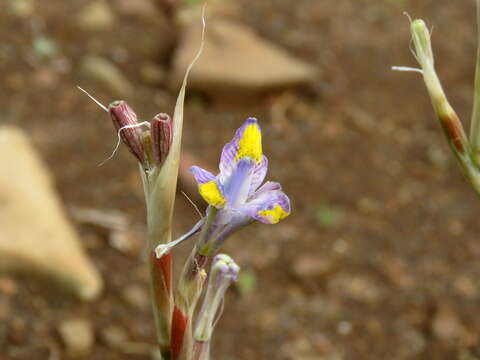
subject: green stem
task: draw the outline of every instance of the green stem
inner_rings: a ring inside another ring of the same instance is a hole
[[[218,212],[218,209],[214,207],[210,207],[208,211],[206,222],[201,231],[198,243],[203,244],[201,243],[205,243],[205,239],[211,226],[212,226],[213,222],[215,219]]]
[[[473,153],[473,157],[476,163],[479,164],[480,146],[480,0],[476,0],[477,12],[477,52],[476,65],[474,87],[474,100],[472,116],[470,134],[470,139]]]
[[[411,27],[412,37],[415,48],[416,57],[422,68],[424,81],[431,99],[436,115],[441,125],[452,151],[455,155],[462,170],[466,178],[474,188],[478,195],[480,192],[480,173],[471,144],[465,133],[461,122],[448,100],[434,68],[434,59],[431,44],[430,34],[423,20],[417,19],[412,22]],[[472,126],[472,134],[479,137],[478,141],[480,141],[480,134],[474,132],[473,128],[476,126],[479,119]],[[479,106],[480,111],[480,95],[476,94],[478,96]],[[477,0],[478,5],[480,0]]]
[[[170,263],[165,264],[166,255],[161,259],[157,259],[155,253],[156,246],[161,243],[167,243],[171,241],[171,228],[169,223],[165,221],[165,208],[162,203],[162,198],[156,185],[159,173],[158,168],[151,169],[151,173],[147,174],[141,167],[140,171],[144,187],[147,212],[147,237],[146,241],[149,257],[149,264],[151,279],[150,284],[153,313],[157,340],[163,358],[168,357],[170,342],[171,317],[173,305],[173,298],[171,288],[167,288],[166,283],[171,287],[171,254],[168,254]]]
[[[196,277],[198,273],[206,264],[207,259],[204,257],[206,261],[199,261],[198,252],[198,245],[205,243],[205,239],[216,217],[218,210],[211,206],[208,211],[207,218],[199,236],[197,243],[186,262],[180,276],[176,300],[178,305],[184,313],[188,313],[193,299],[197,296],[196,292],[197,286],[196,281]]]

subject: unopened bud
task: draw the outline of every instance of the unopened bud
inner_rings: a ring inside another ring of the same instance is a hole
[[[209,341],[215,324],[215,321],[218,316],[217,312],[227,289],[237,278],[240,268],[228,255],[222,254],[218,254],[213,260],[209,277],[208,286],[207,290],[201,310],[199,313],[197,322],[194,333],[194,339],[197,341]]]
[[[454,152],[457,156],[460,162],[461,166],[465,169],[465,173],[468,174],[472,172],[471,158],[470,157],[471,149],[469,141],[464,131],[462,124],[454,110],[448,101],[437,74],[434,67],[434,59],[431,41],[431,35],[424,21],[420,19],[415,19],[411,24],[410,28],[415,50],[415,56],[420,65],[424,80],[434,108],[437,116],[440,121],[446,136]]]
[[[168,154],[171,146],[173,133],[172,132],[172,123],[171,119],[168,115],[164,113],[160,113],[155,116],[152,121],[151,131],[152,141],[152,149],[154,161],[159,164],[164,161]]]
[[[125,101],[116,101],[107,106],[114,126],[116,130],[119,134],[122,140],[129,150],[137,159],[140,163],[145,164],[145,156],[143,140],[143,132],[138,123],[136,114]]]
[[[417,59],[422,67],[423,68],[434,65],[434,60],[432,48],[431,43],[431,36],[429,31],[425,23],[422,19],[415,19],[411,24],[410,28],[417,58]]]
[[[434,58],[431,41],[431,35],[425,23],[422,19],[417,19],[412,22],[410,27],[412,39],[414,46],[416,58],[422,69],[423,77],[437,114],[441,118],[449,117],[454,113],[446,98],[444,91],[434,68]]]

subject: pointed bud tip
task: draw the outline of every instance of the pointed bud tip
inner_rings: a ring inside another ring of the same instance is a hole
[[[425,22],[421,19],[416,19],[412,21],[412,22],[410,27],[416,55],[418,60],[423,68],[428,64],[433,65],[433,53],[431,45],[431,37],[430,32],[427,27]]]
[[[122,100],[116,100],[112,102],[108,105],[108,109],[110,110],[114,108],[116,108],[123,104],[124,103],[126,102]]]
[[[151,130],[152,140],[152,148],[154,159],[157,164],[161,164],[165,159],[168,155],[172,142],[173,138],[173,134],[172,121],[169,115],[165,113],[160,113],[153,117]]]
[[[113,121],[116,128],[118,131],[122,126],[137,124],[137,115],[133,110],[128,104],[128,103],[122,100],[116,100],[108,105],[108,109]]]
[[[411,23],[411,28],[414,29],[426,28],[426,24],[424,20],[422,19],[414,19]]]
[[[153,119],[153,121],[170,122],[171,120],[170,116],[168,114],[164,113],[160,113],[156,115],[155,115]]]
[[[122,100],[118,100],[109,104],[108,109],[113,124],[121,139],[130,151],[137,159],[140,163],[144,164],[146,159],[144,151],[143,138],[143,130],[140,128],[141,124],[138,125],[137,116],[133,110],[128,104],[128,103]]]

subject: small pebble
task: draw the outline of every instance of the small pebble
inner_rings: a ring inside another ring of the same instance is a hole
[[[15,295],[18,291],[18,287],[16,282],[12,279],[8,277],[0,277],[0,294],[5,294],[10,296]]]
[[[126,344],[128,340],[128,335],[126,331],[122,328],[117,326],[109,326],[101,330],[101,335],[103,340],[109,347],[118,349],[122,347],[122,345]]]
[[[123,97],[129,97],[133,92],[134,87],[119,68],[114,63],[107,59],[96,56],[87,56],[82,59],[81,66],[81,70],[88,78],[97,80],[102,83],[118,96]]]
[[[32,15],[34,11],[34,5],[32,0],[10,0],[8,6],[9,4],[9,9],[12,14],[20,18],[26,19]]]
[[[440,308],[434,318],[432,324],[432,329],[435,336],[442,340],[451,342],[457,340],[461,338],[464,332],[464,328],[457,316],[452,309],[446,307],[444,308]]]
[[[139,285],[130,285],[125,288],[123,292],[123,297],[128,304],[140,310],[145,310],[149,309],[150,305],[150,300],[149,295],[147,289]]]
[[[68,353],[74,356],[79,355],[87,355],[91,350],[94,343],[94,331],[89,321],[85,319],[77,318],[69,319],[64,321],[59,325],[58,330],[64,344]]]
[[[347,321],[340,321],[337,325],[337,332],[342,335],[347,335],[351,333],[352,329],[353,328],[351,323]]]
[[[101,30],[110,28],[114,25],[115,19],[114,15],[110,7],[106,2],[101,0],[97,0],[89,4],[78,14],[77,19],[78,24],[85,30]]]
[[[116,5],[119,10],[124,14],[129,15],[147,17],[153,17],[158,14],[158,12],[151,0],[137,0],[133,1],[129,0],[116,0]]]
[[[295,260],[293,266],[293,270],[295,274],[301,278],[309,278],[314,277],[323,276],[327,274],[332,271],[334,264],[329,260],[320,258],[319,256],[311,255],[303,255]]]

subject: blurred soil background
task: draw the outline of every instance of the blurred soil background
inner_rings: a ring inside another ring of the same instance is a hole
[[[277,226],[255,225],[239,233],[223,247],[242,267],[243,274],[237,287],[230,291],[214,336],[213,357],[220,360],[466,359],[480,359],[480,221],[480,201],[462,178],[434,116],[419,74],[391,72],[391,65],[416,65],[409,49],[408,19],[401,12],[426,19],[433,28],[433,39],[439,75],[456,110],[468,127],[476,50],[474,1],[463,0],[295,0],[236,0],[234,17],[269,42],[318,70],[314,78],[304,86],[275,88],[260,93],[224,94],[213,87],[204,92],[189,88],[185,107],[184,150],[196,159],[186,158],[184,166],[197,162],[215,169],[222,147],[247,115],[260,118],[264,136],[264,151],[271,161],[268,179],[281,182],[292,201],[293,214]],[[152,359],[153,331],[143,239],[145,233],[143,192],[134,159],[123,147],[111,161],[97,167],[113,150],[117,136],[107,115],[75,87],[81,85],[106,104],[120,97],[128,101],[143,121],[162,111],[172,114],[178,87],[169,84],[182,31],[169,7],[153,0],[48,0],[1,0],[0,5],[0,123],[23,128],[50,169],[64,208],[104,280],[105,288],[98,299],[87,303],[31,275],[0,275],[0,359]],[[179,194],[175,217],[176,235],[186,231],[199,217],[189,203]],[[112,216],[124,226],[112,236],[112,229],[80,215],[86,211],[98,211],[96,219]],[[177,250],[178,256],[186,255],[189,245]],[[194,197],[184,177],[181,186]],[[254,53],[243,54],[252,61]]]

